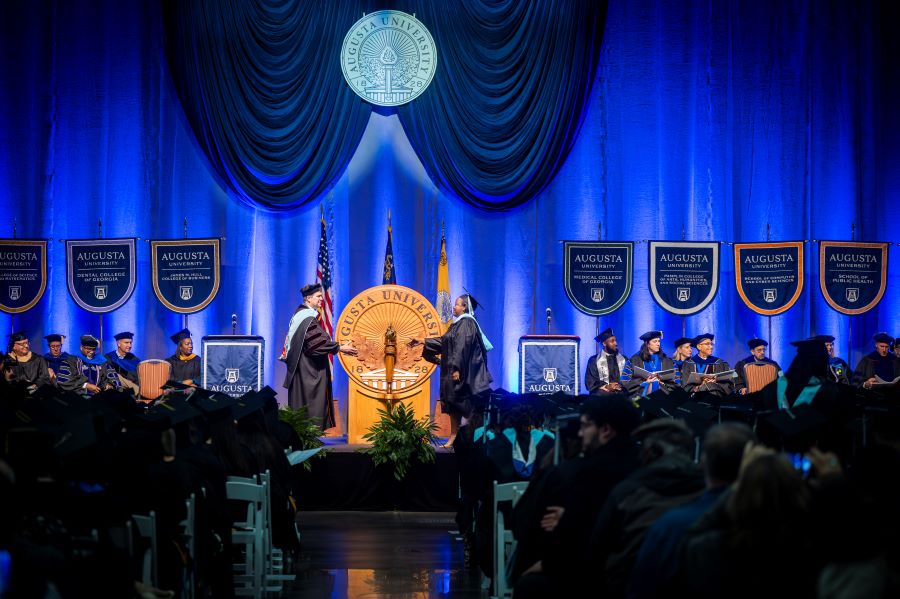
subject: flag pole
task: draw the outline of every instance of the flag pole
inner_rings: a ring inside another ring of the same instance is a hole
[[[768,314],[767,318],[768,322],[768,341],[770,345],[769,354],[770,359],[774,351],[774,340],[772,336],[772,316]],[[766,237],[767,243],[771,241],[770,225],[767,221],[766,226]]]

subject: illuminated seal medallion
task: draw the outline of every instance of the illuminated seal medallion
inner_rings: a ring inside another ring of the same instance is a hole
[[[392,392],[405,393],[423,384],[437,367],[422,358],[422,345],[410,349],[407,344],[410,339],[421,339],[441,336],[440,321],[437,312],[430,302],[417,292],[406,287],[394,285],[384,285],[371,288],[359,294],[346,305],[338,320],[335,335],[340,345],[351,343],[359,352],[357,356],[339,354],[339,359],[344,369],[355,382],[372,391],[387,392],[385,368],[385,333],[391,327],[396,334],[396,361],[394,365]]]
[[[382,106],[395,106],[407,103],[423,93],[432,80],[438,62],[434,40],[424,25],[411,15],[399,11],[385,10],[368,14],[354,24],[344,39],[341,54],[341,64],[344,77],[354,92],[370,103]]]

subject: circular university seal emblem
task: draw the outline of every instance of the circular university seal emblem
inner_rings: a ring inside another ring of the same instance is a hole
[[[407,103],[423,93],[433,78],[437,62],[435,43],[429,32],[415,17],[399,11],[385,10],[368,14],[354,24],[344,39],[341,54],[341,64],[344,77],[351,88],[363,99],[373,104],[383,106],[395,106]]]
[[[359,294],[347,304],[336,324],[335,339],[341,344],[352,343],[359,353],[356,357],[338,353],[340,362],[350,377],[360,385],[374,391],[385,391],[385,332],[390,328],[396,332],[396,361],[393,372],[395,392],[407,392],[424,383],[437,366],[422,358],[422,345],[410,349],[407,344],[411,338],[421,339],[441,336],[440,323],[437,312],[430,302],[416,291],[402,286],[392,285],[383,285],[368,289]]]

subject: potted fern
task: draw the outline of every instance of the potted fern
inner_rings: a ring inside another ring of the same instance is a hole
[[[290,425],[296,432],[300,440],[300,447],[295,447],[294,450],[307,450],[325,445],[320,438],[322,432],[316,420],[308,415],[306,407],[302,407],[295,409],[288,406],[282,406],[278,411],[278,415],[280,419]],[[312,460],[308,459],[301,463],[306,472],[312,469]],[[316,453],[314,457],[319,458],[324,458],[327,450],[323,450]]]
[[[413,408],[398,402],[386,409],[380,408],[377,411],[381,418],[369,428],[369,432],[363,438],[372,444],[372,447],[359,450],[371,456],[376,466],[386,464],[392,466],[393,478],[397,481],[402,481],[411,467],[418,463],[422,464],[435,463],[435,448],[436,440],[435,433],[440,427],[426,416],[417,421]]]

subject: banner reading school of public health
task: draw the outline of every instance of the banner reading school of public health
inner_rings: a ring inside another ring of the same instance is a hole
[[[734,260],[736,288],[744,303],[752,310],[763,315],[775,315],[786,311],[793,306],[801,294],[804,284],[804,242],[768,242],[764,243],[740,243],[734,245]]]
[[[208,239],[160,240],[151,241],[151,272],[154,292],[162,304],[174,312],[185,314],[193,313],[203,309],[215,298],[220,286],[220,239]]]
[[[69,292],[78,305],[89,312],[104,313],[112,311],[122,306],[130,297],[134,290],[136,282],[135,253],[135,237],[114,239],[66,240],[67,285]]]
[[[719,242],[681,242],[649,241],[649,251],[650,291],[655,301],[663,308],[672,313],[684,316],[696,313],[705,308],[716,295],[719,285]]]
[[[850,315],[862,314],[875,307],[883,296],[887,284],[888,244],[873,242],[819,241],[819,259],[820,287],[823,295],[828,304],[839,312]]]
[[[564,241],[564,283],[566,294],[576,308],[589,315],[600,316],[611,313],[623,305],[631,293],[633,277],[633,242],[598,242]]]
[[[34,306],[41,298],[46,288],[47,278],[47,240],[0,239],[0,311],[13,314],[25,312]]]

